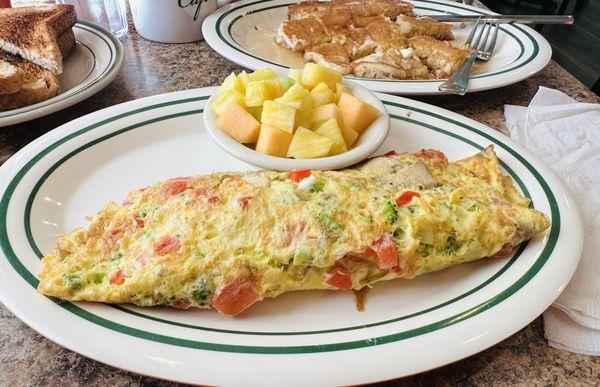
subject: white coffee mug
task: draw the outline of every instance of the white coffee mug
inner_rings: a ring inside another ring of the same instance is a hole
[[[197,41],[202,39],[202,32],[201,25],[205,18],[219,7],[228,4],[232,0],[129,0],[136,32],[143,37],[153,41],[167,43],[185,43]]]

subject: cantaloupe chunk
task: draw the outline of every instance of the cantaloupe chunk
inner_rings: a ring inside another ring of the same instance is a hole
[[[263,124],[260,129],[260,133],[258,139],[255,150],[262,153],[278,157],[286,157],[287,155],[288,149],[292,140],[292,134],[278,129],[269,125]]]
[[[268,100],[264,102],[261,117],[261,123],[269,125],[292,134],[295,127],[296,109],[290,107],[277,102]]]
[[[335,97],[334,99],[337,104],[343,92],[347,92],[350,93],[349,89],[341,83],[336,83],[335,93]]]
[[[340,117],[337,105],[333,103],[323,105],[312,109],[310,116],[310,120],[311,124],[315,124],[319,125],[324,122],[331,119],[336,119],[341,126],[345,124],[339,120]]]
[[[330,88],[323,82],[321,82],[312,89],[310,93],[311,97],[312,103],[313,108],[324,105],[329,104],[334,102],[334,94]]]
[[[216,120],[216,125],[222,130],[241,143],[254,143],[258,140],[260,129],[260,124],[254,117],[238,104],[235,103],[231,103],[226,105],[223,112]]]
[[[234,72],[233,72],[227,76],[219,88],[218,93],[219,94],[223,93],[226,90],[234,90],[239,92],[243,94],[245,93],[245,88],[242,82]]]
[[[337,82],[341,82],[342,76],[341,74],[323,66],[310,62],[305,64],[302,72],[302,76],[301,80],[303,85],[310,89],[314,88],[316,85],[322,82],[326,83],[330,89],[334,89]]]
[[[231,103],[235,103],[245,108],[246,107],[244,94],[232,89],[228,89],[220,93],[211,104],[210,108],[214,114],[219,115],[223,114],[225,107]]]
[[[310,130],[302,127],[298,127],[291,141],[287,154],[288,157],[292,157],[299,159],[317,158],[327,156],[334,142],[330,138],[316,134]]]
[[[354,145],[357,140],[359,136],[359,135],[356,131],[351,128],[347,126],[339,126],[345,141],[348,148],[349,149]]]
[[[322,124],[319,128],[315,130],[315,133],[329,138],[333,141],[333,143],[329,153],[329,155],[334,155],[342,153],[347,151],[348,149],[340,128],[336,120],[334,119],[330,119]]]
[[[351,128],[360,134],[379,117],[380,111],[374,107],[347,92],[342,92],[337,105],[341,116],[345,125]]]

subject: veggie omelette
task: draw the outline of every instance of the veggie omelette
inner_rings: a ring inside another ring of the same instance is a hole
[[[339,171],[317,171],[218,173],[204,176],[171,179],[130,193],[122,205],[112,202],[91,218],[88,225],[60,237],[52,253],[43,258],[38,292],[72,301],[84,300],[112,303],[133,303],[141,306],[166,305],[181,308],[216,308],[222,315],[234,316],[257,301],[291,291],[315,289],[360,289],[380,281],[402,278],[408,279],[453,265],[488,257],[506,257],[517,245],[548,228],[549,222],[545,215],[529,207],[529,200],[518,193],[510,178],[501,174],[498,160],[491,146],[479,154],[450,164],[440,151],[423,150],[414,154],[389,154],[371,159],[356,167]]]

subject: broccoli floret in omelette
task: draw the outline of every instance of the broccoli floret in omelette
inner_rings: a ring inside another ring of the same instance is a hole
[[[546,229],[550,223],[543,214],[529,207],[529,201],[516,190],[510,179],[502,174],[492,147],[476,155],[450,164],[440,151],[425,150],[412,154],[392,154],[371,159],[356,167],[339,171],[317,171],[218,173],[205,176],[172,179],[130,193],[122,205],[112,202],[92,217],[88,225],[69,234],[60,236],[53,251],[43,259],[38,292],[72,301],[84,300],[112,303],[132,303],[143,306],[166,305],[181,308],[214,308],[224,315],[236,315],[257,301],[291,291],[315,289],[360,289],[380,281],[402,278],[406,279],[461,263],[488,257],[506,257],[519,244]]]

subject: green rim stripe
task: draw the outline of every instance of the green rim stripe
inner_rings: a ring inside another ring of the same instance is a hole
[[[287,354],[292,353],[306,353],[344,350],[367,347],[389,343],[441,329],[465,320],[482,312],[496,305],[512,295],[532,279],[549,258],[556,244],[560,228],[559,210],[554,195],[542,177],[526,160],[500,141],[474,128],[461,124],[465,128],[483,135],[509,152],[519,160],[534,176],[541,186],[548,199],[551,211],[552,223],[548,241],[539,257],[529,270],[518,280],[505,290],[487,301],[465,312],[457,314],[449,318],[416,329],[375,338],[350,342],[303,346],[263,347],[208,343],[177,338],[143,331],[112,322],[90,313],[73,304],[54,300],[60,306],[88,320],[110,329],[137,337],[163,343],[201,349],[230,352]],[[100,124],[94,124],[70,135],[51,145],[27,163],[15,176],[8,186],[0,202],[0,219],[6,219],[10,199],[19,182],[31,167],[39,161],[41,153],[46,153],[73,137],[90,130]],[[33,286],[37,287],[38,280],[23,265],[16,256],[8,238],[6,221],[0,223],[0,244],[9,262],[18,273]],[[133,114],[137,111],[133,111],[105,120],[110,122],[124,116]],[[183,101],[174,101],[159,105],[163,106],[181,103]],[[137,110],[148,110],[156,107],[155,105]],[[404,107],[404,105],[393,103],[388,103],[393,106]],[[428,112],[421,111],[425,114],[442,117]]]
[[[254,59],[273,65],[284,68],[289,68],[289,67],[257,56],[247,51],[236,41],[231,32],[233,26],[238,20],[247,15],[287,6],[293,2],[266,7],[252,10],[236,17],[230,21],[227,27],[227,32],[231,39],[238,47],[234,45],[227,39],[223,35],[221,31],[221,25],[225,17],[238,10],[245,7],[271,1],[273,0],[261,0],[252,3],[244,4],[232,8],[221,15],[217,20],[215,27],[215,32],[220,39],[231,48]],[[515,70],[524,66],[533,60],[539,53],[539,46],[536,40],[526,31],[518,25],[511,24],[511,26],[521,32],[530,39],[533,47],[532,53],[525,61],[507,69],[500,70],[471,77],[473,79],[484,78],[509,72]],[[500,29],[515,40],[518,44],[520,49],[519,55],[513,61],[505,66],[509,66],[522,58],[525,52],[525,48],[523,43],[517,36],[506,29],[501,27]],[[367,79],[359,78],[351,76],[347,78],[372,82],[439,82],[441,80],[405,80]],[[486,13],[473,10],[472,9],[451,4],[447,4],[429,0],[418,0],[422,2],[430,3],[472,12],[475,14],[487,15]],[[440,11],[440,10],[432,8],[416,6],[415,9],[422,9]],[[453,14],[449,12],[441,11],[447,14]]]
[[[121,46],[117,39],[110,33],[101,27],[82,21],[78,21],[76,27],[89,32],[99,37],[108,47],[110,53],[110,57],[107,67],[84,87],[80,88],[75,87],[57,96],[37,104],[31,105],[17,112],[10,111],[5,115],[0,114],[0,119],[6,118],[22,114],[56,103],[63,101],[88,89],[100,81],[107,74],[114,71],[123,55]],[[92,54],[95,59],[95,55],[92,50]],[[102,34],[98,33],[100,30]]]

